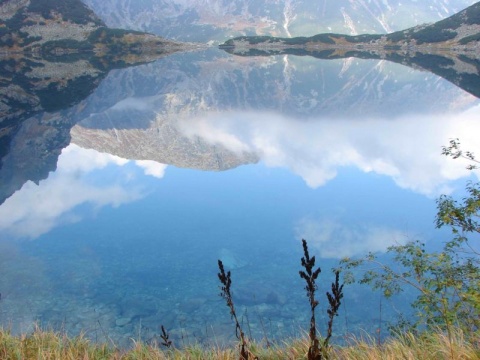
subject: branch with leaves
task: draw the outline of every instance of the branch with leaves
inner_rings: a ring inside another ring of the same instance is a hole
[[[461,328],[465,334],[474,334],[480,327],[480,251],[469,243],[468,234],[480,233],[480,183],[470,183],[466,185],[467,195],[460,201],[444,195],[437,200],[437,214],[435,222],[438,228],[449,226],[454,234],[453,238],[446,242],[440,251],[427,252],[424,243],[419,241],[411,241],[404,245],[396,245],[388,248],[387,253],[393,256],[393,265],[387,265],[381,262],[375,254],[370,254],[360,259],[343,259],[340,266],[345,270],[361,270],[363,274],[358,281],[383,291],[384,297],[389,297],[404,290],[405,286],[415,289],[418,293],[411,305],[417,310],[415,322],[409,330],[415,330],[419,328],[434,329],[443,328],[450,336],[453,326]],[[442,148],[442,154],[455,159],[462,158],[471,162],[466,168],[470,170],[478,169],[479,163],[472,152],[462,150],[458,139],[453,139],[448,146]]]

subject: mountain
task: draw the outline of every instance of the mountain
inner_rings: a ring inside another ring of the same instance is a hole
[[[280,38],[264,36],[247,36],[231,39],[219,46],[230,53],[243,56],[296,55],[303,56],[307,55],[321,59],[340,59],[352,57],[364,59],[384,59],[412,67],[425,69],[442,77],[474,95],[480,98],[480,2],[479,2],[450,17],[430,25],[420,26],[384,35],[376,35],[368,34],[352,36],[328,33],[320,34],[310,37]]]
[[[73,143],[87,149],[94,149],[99,152],[112,154],[129,160],[151,160],[163,164],[172,165],[176,167],[210,171],[222,171],[231,169],[241,165],[257,163],[260,159],[256,154],[249,152],[236,153],[219,144],[215,145],[199,138],[190,138],[181,133],[176,126],[177,118],[170,116],[152,116],[147,119],[148,127],[144,128],[127,128],[121,123],[134,114],[137,118],[143,114],[139,111],[125,110],[122,115],[118,114],[119,118],[114,121],[115,127],[112,127],[111,116],[113,111],[105,112],[100,115],[96,114],[73,127],[71,133]]]
[[[379,49],[415,52],[415,51],[456,50],[465,50],[476,52],[480,49],[480,2],[479,2],[447,18],[430,25],[423,25],[383,35],[376,34],[348,35],[329,33],[323,33],[308,37],[304,36],[291,38],[285,38],[265,36],[243,36],[228,40],[220,46],[224,48],[235,47],[240,53],[249,48],[265,50],[287,48],[303,48],[309,50],[314,48],[335,49],[379,50]]]
[[[212,40],[222,42],[231,37],[246,35],[264,35],[284,37],[301,36],[309,36],[320,33],[334,32],[355,35],[363,33],[371,33],[384,34],[429,22],[434,22],[449,16],[474,3],[474,0],[340,0],[333,1],[323,0],[228,0],[141,0],[137,1],[125,0],[83,0],[108,26],[147,31],[172,39],[183,41],[195,41],[206,42]]]
[[[196,46],[168,41],[157,36],[134,31],[108,28],[92,11],[79,0],[8,0],[0,2],[0,204],[28,180],[37,182],[47,177],[49,172],[55,169],[58,156],[63,148],[70,143],[70,129],[75,123],[76,106],[90,95],[111,70],[150,62],[181,50],[190,50]]]
[[[0,54],[23,53],[29,53],[53,56],[90,51],[100,54],[117,53],[121,51],[140,52],[162,50],[179,47],[180,44],[166,40],[157,36],[137,31],[108,28],[88,7],[79,0],[5,0],[0,5]]]

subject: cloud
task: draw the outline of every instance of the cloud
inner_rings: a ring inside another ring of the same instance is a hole
[[[162,164],[154,161],[148,160],[138,160],[134,163],[139,167],[144,169],[144,171],[145,175],[149,175],[158,178],[163,178],[167,166],[166,164]]]
[[[126,165],[129,161],[114,155],[103,153],[90,149],[84,149],[76,145],[72,144],[62,150],[62,154],[59,158],[57,164],[58,171],[65,173],[72,172],[80,172],[85,173],[90,172],[96,169],[101,169],[110,164],[114,164],[120,166]]]
[[[304,179],[308,186],[315,188],[323,185],[335,177],[339,168],[353,166],[365,172],[372,172],[391,177],[400,187],[431,196],[450,192],[450,181],[469,175],[462,161],[454,161],[440,155],[442,146],[447,145],[450,138],[460,138],[463,148],[480,154],[480,144],[477,140],[477,135],[480,131],[480,123],[478,119],[480,107],[478,106],[460,114],[418,115],[404,116],[390,119],[370,118],[359,116],[354,119],[330,119],[320,118],[302,121],[271,113],[218,113],[205,117],[178,120],[178,130],[190,138],[198,137],[212,144],[220,144],[235,152],[250,151],[256,153],[267,166],[287,168]]]
[[[107,206],[116,207],[140,199],[143,195],[139,188],[131,185],[127,187],[119,182],[114,184],[100,185],[88,183],[85,179],[85,175],[95,170],[103,169],[109,165],[124,166],[128,161],[108,154],[104,154],[91,150],[86,150],[74,145],[71,145],[64,150],[59,158],[56,172],[50,174],[49,178],[37,185],[32,182],[27,182],[21,189],[8,199],[0,208],[0,233],[6,234],[17,237],[36,238],[63,223],[69,223],[81,220],[81,216],[75,213],[75,208],[83,204],[89,204],[96,209]]]
[[[313,247],[323,258],[333,258],[338,259],[358,255],[362,255],[369,252],[385,252],[389,246],[396,244],[405,244],[409,238],[406,234],[398,230],[380,226],[357,225],[353,224],[346,225],[336,220],[330,219],[318,219],[304,218],[298,222],[295,228],[296,238],[308,239],[309,245]]]
[[[154,99],[148,97],[144,98],[137,98],[131,97],[122,100],[118,102],[113,106],[109,109],[117,111],[136,110],[141,111],[152,110],[154,107],[152,103]]]

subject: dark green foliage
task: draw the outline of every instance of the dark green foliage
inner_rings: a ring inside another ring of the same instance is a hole
[[[0,41],[0,46],[3,46],[10,47],[14,45],[14,42],[12,36],[9,34],[5,34]]]
[[[26,17],[23,13],[22,11],[18,11],[14,16],[4,22],[6,26],[11,32],[21,30],[19,29],[23,26],[23,22]]]
[[[100,78],[93,78],[86,75],[77,78],[73,80],[69,80],[67,84],[64,88],[59,89],[55,83],[51,83],[47,88],[37,91],[37,95],[44,110],[48,112],[51,112],[70,107],[87,97],[96,87]]]
[[[324,50],[314,51],[307,53],[304,55],[309,55],[316,58],[323,59],[330,59],[335,52],[333,49],[327,49],[329,50]]]
[[[470,25],[475,24],[480,24],[480,3],[477,3],[465,9],[465,22]]]
[[[405,31],[398,31],[386,35],[388,40],[389,40],[393,42],[398,42],[407,40],[407,32]]]
[[[25,46],[27,46],[32,43],[42,40],[42,38],[38,36],[39,37],[26,37],[24,40],[22,45]]]
[[[45,43],[41,47],[41,52],[44,58],[49,61],[56,62],[56,61],[63,62],[73,62],[77,61],[81,59],[87,59],[91,56],[89,52],[93,51],[93,45],[86,41],[79,41],[71,39],[63,39],[61,40],[49,41]]]
[[[75,0],[64,0],[60,1],[56,0],[36,0],[31,2],[28,8],[28,11],[41,14],[45,19],[52,19],[52,11],[60,14],[63,20],[81,24],[94,23],[100,26],[104,26],[104,23],[85,5],[81,1]]]
[[[440,42],[450,40],[457,36],[457,32],[452,30],[447,29],[443,29],[439,23],[436,23],[417,32],[412,35],[412,38],[416,40],[417,44],[432,43]]]
[[[480,96],[480,61],[476,58],[474,53],[472,57],[462,55],[457,55],[458,59],[466,63],[474,65],[477,69],[477,72],[465,73],[458,73],[454,68],[454,61],[450,58],[439,55],[426,54],[418,52],[413,57],[409,56],[403,56],[397,53],[392,53],[387,55],[386,59],[395,62],[412,67],[420,67],[433,73],[453,83],[457,86],[479,98]],[[367,57],[365,57],[360,54],[358,57],[367,58],[375,58],[374,56],[367,53]]]
[[[318,34],[308,38],[312,40],[309,40],[313,42],[318,42],[328,44],[335,44],[335,42],[332,38],[333,34]]]
[[[385,45],[384,49],[386,50],[395,51],[401,51],[401,46],[399,45]]]
[[[480,184],[469,182],[466,187],[468,196],[463,199],[461,203],[448,196],[442,196],[437,201],[438,212],[435,225],[439,228],[446,225],[450,226],[454,234],[462,236],[466,233],[480,233],[480,224],[477,219],[480,213]],[[456,159],[461,158],[468,160],[470,163],[467,167],[468,171],[478,169],[480,162],[476,160],[472,152],[462,150],[458,139],[452,139],[448,146],[442,147],[442,154]]]
[[[310,37],[300,37],[286,38],[266,36],[243,36],[228,40],[224,44],[220,45],[220,48],[226,48],[234,46],[234,41],[245,41],[252,45],[257,45],[265,43],[265,44],[270,43],[281,43],[285,45],[293,46],[298,45],[304,45],[310,42],[322,43],[329,44],[335,44],[334,40],[331,39],[332,34],[320,34]]]
[[[91,32],[87,40],[93,43],[98,42],[109,44],[113,44],[115,41],[120,39],[129,34],[133,34],[140,35],[145,33],[139,31],[119,29],[109,28],[105,27],[101,27]]]
[[[455,65],[453,60],[440,55],[427,54],[423,53],[417,52],[414,58],[415,64],[419,65],[432,71],[440,71],[447,68]]]
[[[351,43],[369,43],[372,41],[373,41],[377,40],[381,38],[381,35],[377,35],[361,34],[363,35],[349,36],[345,36],[345,40],[346,40]]]
[[[8,119],[4,119],[0,124],[0,132],[3,136],[0,136],[0,171],[3,164],[2,159],[9,153],[10,149],[10,145],[16,133],[20,127],[18,122],[16,118],[12,118]],[[1,299],[1,293],[0,295],[0,301]]]
[[[465,45],[471,42],[476,41],[480,41],[480,33],[472,35],[461,39],[459,42],[461,45]]]
[[[93,50],[93,45],[85,41],[79,41],[71,39],[63,39],[59,40],[55,40],[46,42],[42,45],[42,51],[46,54],[50,53],[57,48],[65,50],[85,51],[89,51]]]

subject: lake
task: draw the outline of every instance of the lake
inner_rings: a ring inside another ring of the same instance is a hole
[[[387,61],[352,58],[325,60],[306,55],[237,56],[212,48],[202,51],[172,55],[147,64],[113,70],[73,90],[62,84],[42,94],[52,107],[21,109],[8,115],[8,141],[2,142],[0,226],[0,324],[16,333],[31,331],[35,325],[76,335],[83,331],[89,339],[130,346],[133,338],[151,342],[159,337],[161,324],[167,329],[176,346],[194,343],[223,344],[235,340],[235,327],[224,300],[219,296],[218,258],[231,272],[235,306],[249,338],[279,340],[301,335],[308,329],[310,316],[303,280],[299,276],[303,237],[322,270],[319,285],[318,327],[325,331],[327,301],[323,297],[334,277],[331,271],[342,257],[385,252],[388,246],[419,238],[433,248],[451,236],[447,230],[435,230],[436,198],[442,194],[462,195],[466,181],[478,179],[465,169],[465,163],[441,156],[441,149],[453,138],[459,138],[464,149],[479,153],[480,105],[477,97],[439,76],[420,68]],[[366,286],[345,286],[345,297],[334,327],[335,342],[350,334],[388,335],[387,322],[408,311],[409,291],[396,301],[387,301]],[[69,106],[54,108],[69,95]],[[469,74],[479,68],[462,68]]]

